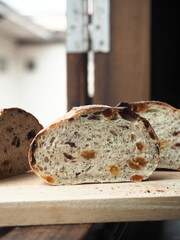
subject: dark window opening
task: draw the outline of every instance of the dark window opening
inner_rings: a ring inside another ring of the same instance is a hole
[[[180,63],[179,59],[180,53],[179,49],[180,39],[180,21],[179,6],[179,2],[175,0],[152,0],[152,28],[151,37],[152,35],[151,44],[152,42],[151,49],[152,49],[151,56],[151,99],[156,100],[163,101],[168,103],[177,108],[180,108],[180,89],[179,85],[180,81]]]

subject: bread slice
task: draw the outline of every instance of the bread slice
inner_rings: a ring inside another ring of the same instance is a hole
[[[160,161],[158,165],[158,168],[172,169],[176,170],[180,170],[180,110],[173,107],[166,103],[161,102],[157,101],[143,101],[139,102],[131,103],[132,109],[143,117],[147,118],[154,129],[160,141]],[[125,106],[122,103],[121,106]]]
[[[21,109],[17,108],[11,108],[7,109],[0,110],[0,178],[2,178],[14,175],[25,172],[30,169],[28,161],[28,152],[29,146],[32,140],[38,132],[42,129],[42,125],[38,121],[33,115]]]
[[[148,121],[142,118],[127,108],[115,108],[107,106],[95,105],[91,105],[72,109],[65,117],[60,119],[56,122],[47,128],[42,130],[35,138],[30,146],[29,155],[29,160],[32,170],[39,176],[44,179],[49,183],[55,185],[106,182],[139,181],[146,179],[150,176],[158,164],[159,148],[158,138],[151,127]]]

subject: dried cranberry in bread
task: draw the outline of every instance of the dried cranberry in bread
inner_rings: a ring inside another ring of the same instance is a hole
[[[39,176],[44,179],[49,183],[54,185],[105,182],[140,181],[148,178],[155,169],[158,163],[159,149],[159,142],[156,135],[147,120],[139,116],[134,112],[127,108],[117,108],[106,106],[96,105],[92,105],[72,109],[65,117],[59,120],[47,128],[42,130],[34,139],[30,146],[29,155],[29,160],[32,170]]]
[[[175,108],[170,105],[166,103],[155,101],[142,101],[140,102],[131,103],[132,109],[142,116],[146,118],[150,123],[154,129],[160,141],[160,161],[158,165],[158,168],[172,169],[176,170],[180,170],[180,110]],[[121,106],[123,105],[125,104],[121,104]]]
[[[11,108],[7,109],[0,110],[0,178],[2,178],[14,175],[25,172],[30,169],[28,159],[28,152],[29,146],[32,140],[38,132],[42,129],[42,125],[38,121],[33,115],[21,109],[17,108]]]

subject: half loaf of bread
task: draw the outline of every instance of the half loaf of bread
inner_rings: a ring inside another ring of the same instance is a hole
[[[107,106],[96,105],[92,105],[72,109],[67,115],[39,133],[32,142],[29,152],[29,162],[32,169],[37,175],[44,179],[49,183],[55,185],[106,182],[139,181],[146,179],[150,176],[157,166],[159,154],[159,142],[156,135],[153,130],[148,121],[136,114],[128,108],[115,108]]]
[[[38,132],[42,129],[42,125],[38,121],[33,115],[21,109],[17,108],[11,108],[0,110],[0,178],[2,178],[14,175],[25,172],[30,169],[28,161],[28,151],[30,144],[32,140]]]
[[[172,169],[176,170],[180,170],[180,110],[173,107],[169,104],[157,101],[143,101],[139,102],[135,102],[130,104],[133,110],[140,115],[148,120],[155,131],[160,141],[160,160],[158,166],[158,168]],[[126,106],[126,104],[120,104],[120,106]]]

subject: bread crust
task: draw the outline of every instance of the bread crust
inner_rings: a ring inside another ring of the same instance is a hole
[[[10,176],[16,175],[30,170],[28,159],[28,151],[30,143],[35,135],[39,132],[39,130],[43,128],[37,119],[30,113],[20,108],[14,108],[7,108],[0,110],[0,154],[0,178],[4,178]]]
[[[126,107],[124,106],[128,107],[129,106],[134,111],[137,113],[142,111],[146,111],[146,110],[148,106],[148,105],[152,105],[157,104],[155,105],[165,106],[173,110],[174,111],[180,112],[180,109],[177,109],[170,105],[170,104],[163,102],[157,101],[151,100],[153,101],[144,101],[128,102],[122,102],[118,103],[116,107]],[[138,107],[139,105],[139,109]]]
[[[167,107],[168,108],[175,112],[180,112],[180,109],[177,109],[167,103],[158,101],[140,101],[136,102],[130,104],[132,105],[134,111],[136,112],[137,112],[141,111],[140,109],[138,110],[137,108],[137,111],[136,111],[135,107],[136,108],[136,106],[143,106],[141,107],[145,106],[143,107],[150,105],[154,105],[154,104]]]
[[[105,117],[111,119],[115,116],[114,114],[118,113],[121,117],[121,118],[131,122],[142,122],[147,130],[149,134],[150,137],[154,143],[156,147],[155,153],[154,154],[154,158],[156,158],[155,163],[156,166],[151,167],[154,169],[157,165],[158,161],[159,149],[159,141],[154,131],[148,121],[144,118],[140,116],[130,109],[131,108],[125,107],[113,107],[102,105],[88,105],[86,106],[76,107],[69,111],[64,117],[59,119],[55,122],[49,126],[39,132],[33,140],[30,146],[29,153],[28,152],[29,162],[31,168],[37,175],[44,179],[49,183],[55,185],[57,185],[62,184],[56,180],[54,176],[50,175],[51,176],[43,176],[43,175],[39,167],[37,167],[37,164],[35,156],[36,150],[41,148],[38,145],[41,138],[46,135],[50,131],[54,129],[58,126],[63,126],[67,123],[72,121],[76,121],[76,119],[84,114],[85,115],[93,114],[96,115],[100,114],[104,114]],[[137,173],[133,178],[129,179],[129,181],[139,181],[148,178],[143,176],[139,177]],[[70,184],[85,183],[83,182],[71,182]],[[66,157],[72,160],[73,160],[73,156],[69,157],[67,153]],[[116,169],[114,166],[111,170],[115,173]],[[92,157],[94,155],[93,150],[90,154],[92,155],[90,158],[94,158]],[[73,143],[69,143],[70,145]]]

